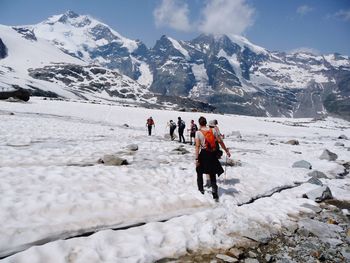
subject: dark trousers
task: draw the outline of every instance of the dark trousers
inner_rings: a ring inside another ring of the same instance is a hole
[[[216,174],[209,174],[211,183],[212,190],[212,194],[214,199],[218,198],[218,188],[216,180]],[[203,193],[204,193],[203,180],[203,173],[200,168],[201,167],[197,167],[196,169],[197,175],[197,180],[198,190]]]
[[[174,132],[176,127],[174,128],[170,128],[170,135],[172,140],[174,140]]]
[[[148,125],[148,129],[149,137],[151,135],[152,125]]]
[[[182,139],[185,144],[185,139],[183,133],[184,133],[184,129],[180,129],[178,130],[179,134],[179,143],[180,141],[181,143]]]

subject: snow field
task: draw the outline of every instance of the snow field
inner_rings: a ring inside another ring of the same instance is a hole
[[[1,261],[6,262],[73,262],[151,262],[166,257],[177,257],[191,251],[231,247],[250,231],[265,231],[273,233],[296,218],[300,211],[311,211],[301,206],[305,203],[316,204],[310,200],[302,198],[303,193],[318,187],[306,183],[245,205],[249,200],[284,186],[291,186],[296,182],[308,181],[308,170],[291,168],[293,162],[304,159],[310,162],[314,168],[325,173],[331,179],[321,179],[331,187],[333,195],[342,200],[350,200],[349,179],[333,179],[343,169],[340,164],[319,159],[324,147],[338,154],[340,160],[347,160],[347,149],[334,146],[335,140],[340,134],[348,134],[348,122],[330,118],[323,122],[312,123],[307,119],[290,120],[168,111],[59,101],[45,101],[35,97],[29,103],[0,102],[0,191],[2,195],[0,202],[0,252],[2,256],[20,252]],[[197,190],[194,166],[194,146],[183,146],[191,153],[179,156],[171,151],[180,144],[163,139],[168,130],[165,126],[166,122],[181,116],[189,126],[190,119],[197,120],[200,115],[217,119],[222,133],[228,135],[235,131],[241,131],[242,139],[226,135],[225,143],[230,148],[234,159],[242,162],[242,167],[227,167],[227,173],[218,179],[220,203],[215,205],[209,192],[203,196]],[[117,153],[129,161],[131,165],[118,167],[97,164],[97,160],[105,154]],[[145,123],[150,115],[156,120],[156,135],[147,137]],[[90,236],[63,240],[59,239],[96,230],[102,230]],[[127,152],[124,147],[133,142],[140,148],[136,153]],[[138,223],[146,223],[145,225],[114,231],[109,229],[133,225]],[[282,143],[290,139],[298,139],[301,145],[293,146]],[[302,126],[292,126],[293,122],[303,122]],[[126,122],[130,128],[122,126]]]

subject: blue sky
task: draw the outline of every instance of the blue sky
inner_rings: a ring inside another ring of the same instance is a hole
[[[197,36],[201,33],[212,33],[239,34],[248,38],[251,42],[271,50],[285,51],[300,50],[308,50],[318,53],[331,53],[336,52],[350,56],[350,0],[99,0],[0,0],[0,24],[12,25],[35,24],[54,14],[59,14],[71,9],[80,14],[88,14],[109,25],[125,37],[142,40],[149,48],[164,34],[182,40],[189,40]]]

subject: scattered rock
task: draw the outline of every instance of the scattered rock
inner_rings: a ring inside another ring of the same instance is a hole
[[[298,154],[302,154],[302,152],[298,151],[292,151],[293,153]]]
[[[216,258],[223,260],[225,262],[237,262],[239,261],[235,258],[231,257],[227,255],[222,254],[218,254],[217,256],[216,254]]]
[[[348,140],[347,136],[345,135],[341,135],[337,138],[340,139]]]
[[[128,128],[130,126],[127,124],[123,124],[124,127]]]
[[[339,238],[339,233],[342,232],[342,228],[339,226],[325,223],[312,219],[310,219],[306,218],[308,219],[303,219],[298,222],[299,227],[307,230],[315,236],[321,238]]]
[[[262,228],[251,230],[249,229],[245,230],[241,233],[243,237],[246,237],[252,240],[256,241],[260,243],[265,244],[271,239],[271,234],[268,230],[261,227]]]
[[[306,203],[301,206],[309,209],[315,212],[316,213],[320,213],[322,210],[320,207],[316,206]]]
[[[331,161],[335,161],[338,157],[337,154],[334,153],[326,149],[325,149],[320,157],[320,159]]]
[[[304,160],[299,161],[295,162],[292,166],[294,168],[299,168],[312,169],[312,165],[308,162]]]
[[[99,163],[103,163],[105,165],[113,166],[128,165],[128,161],[125,159],[118,157],[120,156],[112,155],[104,155],[103,158],[99,159],[98,162]]]
[[[246,258],[244,262],[247,263],[258,263],[260,262],[256,259],[251,258],[247,258],[247,260]]]
[[[317,185],[322,186],[323,184],[318,178],[314,177],[311,178],[306,182]]]
[[[125,147],[127,150],[133,151],[137,151],[138,149],[138,145],[136,144],[130,144]]]
[[[257,256],[257,254],[252,251],[249,251],[248,254],[250,258],[256,258]]]
[[[15,115],[15,113],[11,112],[10,111],[10,115]]]
[[[345,146],[345,144],[341,142],[337,142],[336,141],[335,146]]]
[[[287,141],[286,144],[295,145],[299,145],[299,141],[294,139]]]
[[[226,160],[221,160],[220,163],[225,166],[232,166],[230,167],[237,166],[242,166],[242,164],[240,160],[234,160],[230,158],[228,158],[226,162]]]
[[[344,247],[341,251],[342,256],[346,259],[346,262],[350,262],[350,248],[348,247]]]
[[[328,177],[322,172],[316,170],[314,171],[313,171],[307,174],[311,177],[314,177],[319,179],[322,178],[327,179]]]
[[[265,257],[266,262],[268,262],[268,263],[272,261],[273,259],[273,258],[270,254],[266,254]]]
[[[230,254],[236,258],[239,259],[243,257],[244,253],[243,251],[237,248],[231,248],[229,251]]]
[[[331,192],[328,186],[322,186],[303,195],[303,197],[305,197],[312,200],[316,202],[321,202],[328,199],[332,199],[333,197]]]

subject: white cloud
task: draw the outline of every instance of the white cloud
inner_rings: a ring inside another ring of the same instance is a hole
[[[154,19],[155,19],[155,23],[157,27],[169,27],[181,31],[191,31],[191,26],[189,20],[189,16],[188,18],[189,12],[188,5],[184,2],[180,0],[162,0],[159,6],[157,6],[153,13]]]
[[[302,16],[305,15],[313,10],[313,8],[307,5],[303,5],[298,7],[296,12],[300,15]]]
[[[200,21],[198,30],[204,33],[221,34],[225,34],[229,35],[234,34],[241,34],[249,27],[253,25],[254,21],[253,17],[255,13],[254,8],[248,5],[246,0],[208,0],[205,6],[202,11],[202,16]]]
[[[292,54],[299,53],[304,53],[316,55],[320,55],[321,53],[320,51],[314,48],[306,47],[300,47],[289,51],[288,53]]]
[[[350,21],[350,10],[340,10],[334,14],[333,17],[340,19],[344,21]]]

